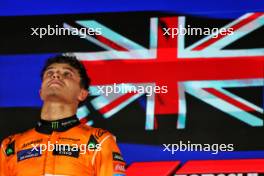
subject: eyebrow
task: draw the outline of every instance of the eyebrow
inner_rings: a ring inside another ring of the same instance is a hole
[[[61,68],[66,69],[74,73],[75,73],[73,69],[69,67],[63,67]],[[45,72],[48,70],[56,68],[51,66],[47,68]]]
[[[63,67],[63,69],[65,69],[69,70],[73,73],[75,73],[73,69],[69,67]]]
[[[55,68],[53,67],[49,66],[51,67],[46,68],[45,72],[48,70]]]

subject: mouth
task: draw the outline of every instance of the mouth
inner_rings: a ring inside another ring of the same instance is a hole
[[[60,86],[62,87],[63,85],[64,84],[60,81],[53,81],[55,80],[51,81],[48,83],[48,87],[55,85]]]

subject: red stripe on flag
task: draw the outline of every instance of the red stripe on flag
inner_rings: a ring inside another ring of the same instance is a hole
[[[254,109],[234,99],[226,95],[221,92],[220,92],[213,88],[205,88],[203,89],[210,93],[216,96],[221,98],[222,99],[223,99],[231,104],[232,104],[246,111],[255,111]]]
[[[165,83],[171,83],[175,84],[179,81],[189,81],[212,80],[223,80],[244,79],[263,78],[263,71],[264,69],[263,64],[264,60],[263,56],[248,57],[242,57],[210,58],[182,59],[174,59],[174,61],[163,62],[159,60],[130,60],[92,61],[83,61],[88,73],[92,79],[92,85],[100,85],[118,83],[145,83],[154,82],[161,85],[168,85]]]
[[[123,95],[107,105],[100,109],[99,112],[103,114],[109,111],[117,106],[123,102],[130,98],[137,93],[127,93]]]
[[[172,28],[170,29],[177,27],[178,25],[178,17],[162,17],[164,18],[159,18],[158,32],[157,47],[157,59],[167,60],[171,58],[172,57],[176,58],[178,49],[177,50],[178,44],[178,37],[176,36],[164,35],[165,30],[163,29],[165,28],[167,29]]]
[[[237,30],[242,27],[246,24],[258,18],[264,14],[262,13],[254,13],[254,14],[244,19],[238,23],[231,27],[229,28],[233,28],[233,31]],[[220,39],[226,36],[227,35],[221,35],[219,34],[218,36],[209,40],[208,40],[205,42],[199,45],[192,49],[193,50],[195,51],[202,50],[210,45],[214,43]]]
[[[175,170],[180,165],[180,161],[161,161],[159,162],[137,162],[130,164],[132,165],[128,167],[127,172],[126,171],[127,176],[168,176],[172,174]]]
[[[80,119],[80,123],[85,124],[88,122],[88,117],[83,117],[85,118]]]
[[[121,51],[127,51],[129,50],[119,45],[108,39],[107,38],[100,35],[95,37],[98,38],[96,39],[108,46],[116,50]]]
[[[194,174],[211,173],[247,173],[251,172],[253,173],[264,172],[264,159],[241,159],[239,160],[214,160],[194,161],[190,161],[186,163],[183,167],[176,172],[176,174],[191,174],[196,173]]]

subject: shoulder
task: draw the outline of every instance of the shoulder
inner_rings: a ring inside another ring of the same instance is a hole
[[[5,138],[1,141],[1,146],[2,148],[6,146],[14,141],[15,141],[16,135],[14,134],[15,135],[11,135]]]
[[[6,148],[11,145],[14,145],[15,147],[15,143],[20,142],[18,141],[23,141],[23,137],[24,138],[28,136],[34,132],[34,128],[27,130],[23,132],[14,134],[9,136],[5,138],[1,141],[1,146],[2,148]]]
[[[107,140],[111,140],[115,141],[115,136],[107,130],[101,128],[97,128],[89,126],[86,124],[82,124],[78,127],[82,129],[85,134],[89,134],[90,136],[90,138],[94,138],[98,143],[103,143]]]
[[[98,128],[93,128],[92,131],[92,133],[97,140],[101,142],[103,142],[107,139],[109,138],[113,138],[113,139],[115,138],[112,133],[111,133],[108,131],[104,129]]]

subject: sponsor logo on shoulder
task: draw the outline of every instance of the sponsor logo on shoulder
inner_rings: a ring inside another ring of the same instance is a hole
[[[117,152],[113,152],[113,159],[114,161],[118,161],[125,162],[121,154]]]

